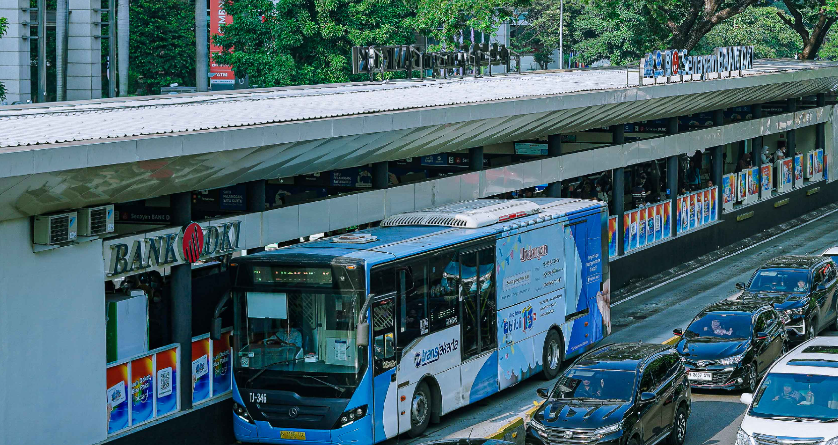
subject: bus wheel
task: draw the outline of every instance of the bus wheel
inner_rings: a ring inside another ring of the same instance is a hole
[[[551,329],[546,336],[543,351],[543,362],[542,378],[546,380],[551,380],[559,374],[560,369],[563,359],[563,343],[557,331],[553,329]]]
[[[428,386],[425,382],[421,382],[416,388],[414,392],[410,407],[411,428],[408,432],[408,435],[413,438],[417,437],[425,431],[429,423],[431,415],[431,394]]]

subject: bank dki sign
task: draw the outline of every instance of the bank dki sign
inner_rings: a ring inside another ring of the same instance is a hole
[[[193,222],[176,231],[120,242],[110,243],[107,276],[111,277],[143,272],[148,269],[190,263],[238,251],[241,231],[241,221],[230,221],[217,225],[208,225],[204,227]]]
[[[670,77],[677,76],[682,80],[691,80],[693,75],[700,75],[701,80],[709,79],[709,73],[718,73],[720,78],[722,73],[728,73],[729,77],[735,70],[741,77],[741,71],[752,69],[753,59],[753,46],[717,47],[712,55],[689,56],[686,50],[661,50],[649,53],[641,60],[640,77],[640,84],[644,83],[642,79],[666,77],[668,82]]]

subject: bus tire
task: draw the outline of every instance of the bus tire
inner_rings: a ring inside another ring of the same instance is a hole
[[[551,380],[558,376],[560,371],[564,353],[563,342],[560,335],[555,329],[551,329],[546,336],[543,349],[542,366],[542,370],[541,377],[545,380]]]
[[[419,383],[415,389],[410,405],[410,413],[411,427],[407,434],[412,438],[420,436],[426,429],[429,423],[431,415],[432,399],[431,391],[425,381]]]

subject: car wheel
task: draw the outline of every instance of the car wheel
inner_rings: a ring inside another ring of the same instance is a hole
[[[838,313],[836,313],[836,318],[833,322],[831,326],[831,330],[836,331],[838,331]]]
[[[564,348],[560,336],[556,331],[551,329],[546,336],[543,351],[543,361],[542,378],[546,380],[551,380],[558,375],[562,364]]]
[[[748,392],[753,394],[756,390],[758,383],[758,377],[755,364],[749,364],[747,370],[748,388]]]
[[[679,407],[673,420],[672,430],[668,438],[668,443],[671,445],[682,445],[685,441],[687,430],[687,412],[685,407]]]
[[[431,394],[427,384],[422,381],[416,388],[414,392],[410,407],[411,428],[408,432],[408,435],[413,438],[417,437],[425,431],[429,423],[431,415]]]
[[[632,437],[628,442],[628,444],[626,445],[638,445],[638,441],[636,437]]]

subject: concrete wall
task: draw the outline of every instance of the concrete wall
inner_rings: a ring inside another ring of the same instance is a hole
[[[101,39],[93,37],[101,35],[101,26],[93,23],[101,21],[101,14],[92,10],[102,4],[98,1],[90,0],[69,0],[70,22],[68,30],[67,87],[67,100],[74,100],[97,99],[102,97],[101,72]]]
[[[31,99],[30,68],[30,40],[21,38],[21,36],[29,36],[31,32],[37,34],[37,30],[30,30],[31,26],[24,26],[20,23],[29,20],[28,13],[24,13],[20,8],[29,6],[29,0],[0,0],[0,17],[5,17],[9,23],[6,34],[0,40],[0,81],[4,84],[6,91],[6,98],[0,105],[16,102],[24,102]]]
[[[33,254],[31,243],[30,223],[27,218],[0,222],[0,350],[0,445],[37,444],[91,444],[106,439],[105,375],[105,328],[102,244],[98,241]]]

